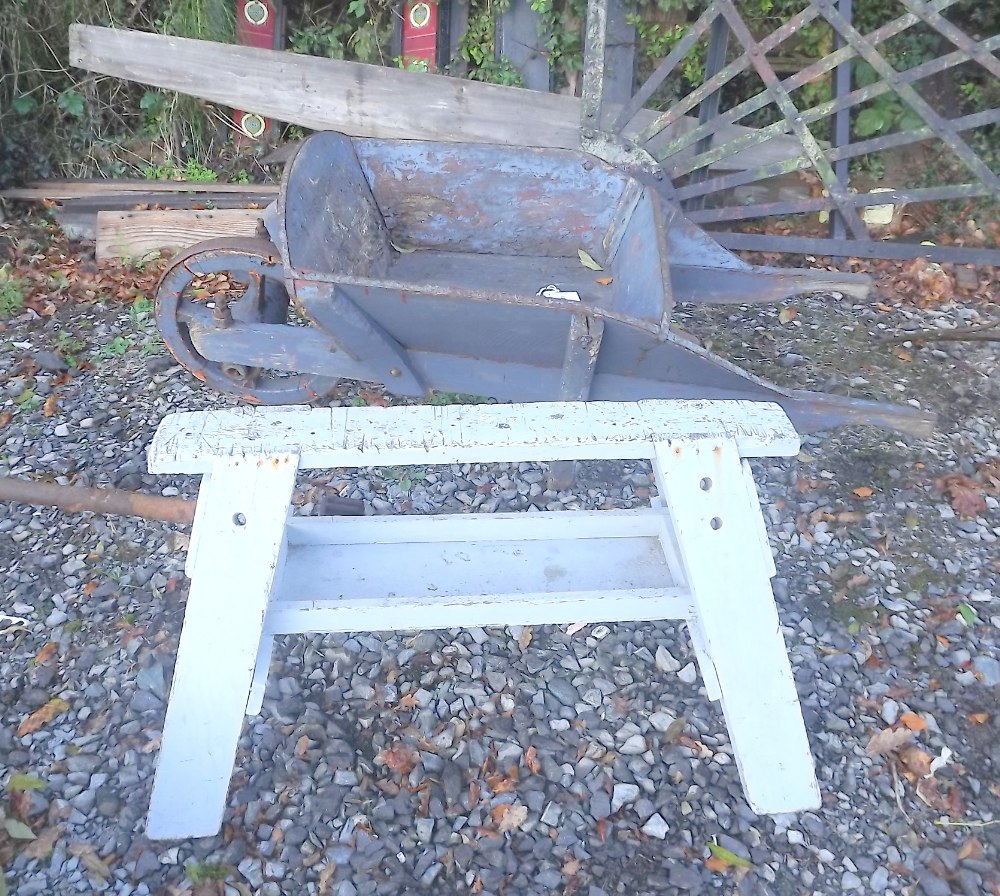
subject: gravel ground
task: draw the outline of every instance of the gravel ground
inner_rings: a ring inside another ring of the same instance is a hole
[[[960,325],[994,309],[962,307],[881,311],[828,298],[799,302],[797,319],[782,325],[776,308],[734,308],[678,314],[678,323],[732,358],[789,383],[919,402],[943,415],[941,431],[924,441],[860,429],[806,438],[799,458],[754,463],[778,571],[774,585],[823,793],[821,810],[775,818],[755,816],[744,800],[720,711],[704,697],[687,635],[672,624],[594,624],[572,633],[549,627],[280,638],[262,713],[246,722],[221,836],[175,843],[150,843],[142,833],[187,585],[182,573],[187,532],[163,524],[9,506],[1,522],[0,781],[6,781],[7,840],[0,839],[0,857],[12,893],[247,894],[481,893],[594,895],[708,892],[789,896],[848,893],[1000,894],[999,707],[998,503],[983,465],[1000,455],[1000,368],[990,343],[945,343],[896,356],[867,337],[881,328]],[[220,403],[166,358],[146,316],[95,304],[9,320],[0,342],[7,382],[1,385],[0,473],[195,496],[197,480],[145,474],[145,447],[164,413]],[[546,493],[543,470],[535,464],[331,471],[318,475],[382,513],[640,506],[656,489],[644,464],[586,464],[572,493]],[[959,472],[986,483],[986,509],[969,519],[957,514],[934,480]],[[871,736],[889,728],[912,732],[917,749],[878,757],[865,752]],[[55,351],[91,359],[92,369],[62,377]],[[32,733],[16,733],[26,718],[45,706],[54,717]],[[312,482],[301,482],[302,512],[309,512]]]

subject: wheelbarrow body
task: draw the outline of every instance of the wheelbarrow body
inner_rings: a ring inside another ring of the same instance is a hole
[[[211,314],[183,302],[184,273],[239,269],[226,245],[215,241],[189,250],[164,274],[156,309],[168,345],[200,378],[258,404],[317,399],[341,377],[377,382],[396,395],[419,396],[432,391],[453,391],[521,401],[556,399],[734,398],[779,401],[802,431],[856,422],[925,431],[929,420],[912,408],[781,389],[751,375],[670,330],[674,302],[749,302],[836,287],[859,294],[867,285],[850,275],[750,267],[726,252],[685,219],[653,182],[572,151],[352,138],[328,131],[309,138],[286,168],[279,199],[263,216],[270,241],[243,252],[243,272],[267,285],[221,310],[218,298]],[[282,283],[293,313],[286,319],[277,293]],[[260,389],[257,371],[279,371]]]

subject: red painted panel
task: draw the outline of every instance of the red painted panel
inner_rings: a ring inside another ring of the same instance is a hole
[[[434,69],[437,61],[438,5],[430,0],[405,0],[403,11],[402,36],[402,46],[401,53],[405,67],[409,67],[419,60],[425,61],[429,69]]]
[[[279,29],[280,5],[276,0],[235,0],[236,42],[242,45],[267,49],[280,49],[280,33]],[[256,114],[234,110],[234,120],[239,131],[251,138],[260,137],[270,126],[271,122]]]

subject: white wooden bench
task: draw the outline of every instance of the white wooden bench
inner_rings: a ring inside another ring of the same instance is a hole
[[[169,415],[160,425],[148,455],[153,473],[199,473],[203,476],[187,563],[191,583],[146,830],[152,840],[214,835],[220,827],[244,713],[259,713],[274,636],[281,633],[433,629],[491,625],[680,620],[687,622],[708,697],[720,700],[747,799],[757,813],[793,812],[820,804],[814,768],[769,581],[775,571],[747,457],[794,455],[800,442],[783,411],[774,404],[722,401],[650,401],[380,408],[250,408]],[[567,460],[650,458],[660,494],[659,506],[637,510],[294,518],[289,511],[297,468]]]

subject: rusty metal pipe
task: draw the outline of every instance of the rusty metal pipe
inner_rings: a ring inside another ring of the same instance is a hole
[[[72,512],[90,512],[138,517],[185,525],[193,524],[196,501],[184,498],[142,494],[118,489],[68,486],[9,477],[0,477],[0,500],[39,506],[51,506]]]
[[[144,494],[119,489],[68,486],[9,477],[0,477],[0,503],[5,501],[40,506],[52,506],[71,512],[89,512],[137,517],[184,525],[193,524],[197,500]],[[365,506],[363,501],[333,494],[321,496],[319,503],[320,514],[326,516],[360,516],[365,514]]]

